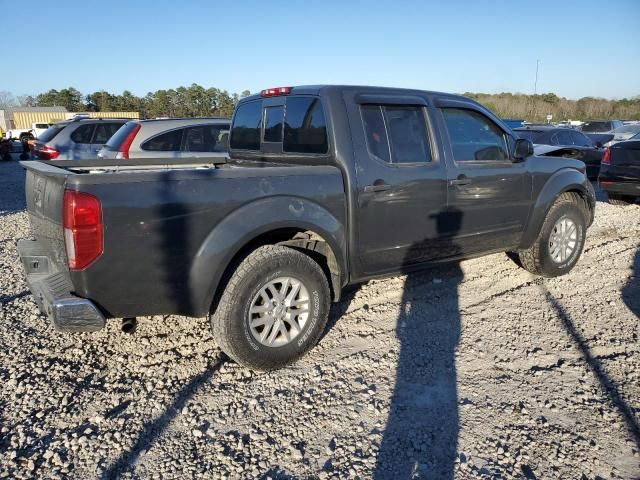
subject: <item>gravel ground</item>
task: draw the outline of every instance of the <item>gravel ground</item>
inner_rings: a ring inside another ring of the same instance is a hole
[[[23,172],[15,162],[0,167],[0,478],[239,478],[246,479],[335,478],[500,478],[555,479],[640,478],[640,355],[638,317],[640,313],[640,206],[616,207],[600,201],[582,259],[571,275],[551,280],[536,279],[500,254],[420,273],[367,283],[332,308],[330,327],[318,346],[294,366],[271,373],[253,373],[225,359],[211,337],[206,321],[173,316],[142,319],[134,336],[121,334],[117,321],[95,334],[63,334],[56,332],[38,310],[26,287],[14,242],[29,235],[28,219],[23,209]]]

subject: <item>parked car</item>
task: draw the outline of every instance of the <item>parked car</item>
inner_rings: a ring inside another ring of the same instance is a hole
[[[599,186],[608,193],[609,203],[616,205],[624,205],[633,203],[640,199],[640,138],[637,140],[625,141],[617,143],[606,149],[605,153],[602,160],[602,165],[599,177]]]
[[[588,137],[582,133],[574,129],[550,127],[537,126],[513,129],[522,138],[526,138],[533,142],[535,154],[542,156],[575,158],[582,161],[586,164],[588,178],[593,180],[597,179],[603,152],[601,146],[594,145],[593,141]]]
[[[291,363],[317,342],[326,326],[330,300],[339,301],[343,288],[373,278],[501,251],[514,252],[523,268],[548,278],[568,273],[578,261],[594,214],[595,196],[583,162],[570,158],[547,159],[533,156],[532,142],[519,138],[500,120],[476,101],[458,95],[391,88],[344,86],[275,87],[239,101],[233,117],[230,138],[230,159],[149,159],[79,162],[71,166],[54,162],[25,161],[27,206],[35,240],[23,240],[17,245],[34,298],[59,330],[92,332],[105,326],[105,318],[130,317],[164,314],[210,316],[214,336],[222,350],[239,363],[257,369],[272,369]]]
[[[208,118],[153,119],[127,122],[105,145],[98,154],[98,158],[105,159],[150,158],[181,158],[205,156],[219,156],[223,157],[227,155],[229,127],[229,118]]]
[[[588,121],[583,124],[580,128],[582,132],[587,133],[610,133],[617,128],[623,126],[623,122],[620,120],[598,120],[596,121]]]
[[[51,127],[51,124],[39,122],[35,122],[31,124],[31,128],[19,129],[8,129],[5,133],[7,139],[14,139],[18,140],[22,142],[26,140],[32,140],[34,139],[43,133],[49,128]]]
[[[619,127],[612,131],[613,137],[611,140],[604,144],[605,147],[609,147],[619,142],[631,139],[631,138],[640,134],[640,123],[636,124],[629,124]]]
[[[77,118],[72,120],[56,123],[36,138],[32,143],[34,158],[45,160],[81,160],[96,159],[99,151],[113,134],[129,120],[125,119],[95,119]]]

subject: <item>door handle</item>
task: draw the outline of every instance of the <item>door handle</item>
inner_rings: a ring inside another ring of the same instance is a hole
[[[369,185],[364,187],[364,192],[377,192],[389,190],[392,186],[388,184],[375,184],[373,185]]]
[[[454,186],[463,186],[472,183],[471,179],[465,176],[461,175],[457,179],[449,180],[449,185]]]

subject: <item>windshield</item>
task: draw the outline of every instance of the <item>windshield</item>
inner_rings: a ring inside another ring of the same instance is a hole
[[[64,129],[68,125],[65,123],[61,123],[63,124],[58,124],[54,125],[46,130],[40,135],[36,138],[43,142],[48,142],[52,140],[58,133]]]
[[[585,132],[597,133],[600,132],[607,132],[611,130],[611,122],[605,121],[595,121],[593,122],[586,122],[582,127],[582,131]]]
[[[536,143],[536,139],[539,138],[542,132],[533,130],[515,130],[516,134],[521,138],[530,140],[532,143]]]

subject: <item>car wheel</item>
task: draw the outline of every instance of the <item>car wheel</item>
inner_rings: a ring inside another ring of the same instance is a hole
[[[307,255],[297,250],[283,246],[263,246],[250,253],[239,265],[229,280],[211,318],[211,326],[218,345],[228,356],[240,364],[255,370],[271,370],[290,364],[315,345],[324,330],[328,318],[330,293],[327,279],[320,265]]]
[[[554,277],[566,274],[575,266],[581,254],[586,238],[586,231],[587,217],[581,202],[576,195],[569,193],[564,193],[557,199],[548,212],[538,236],[531,247],[517,252],[518,258],[522,267],[534,274],[546,277]]]
[[[628,196],[612,194],[608,194],[608,200],[610,204],[615,205],[622,205],[622,206],[631,204],[635,203],[636,198],[632,196]]]

